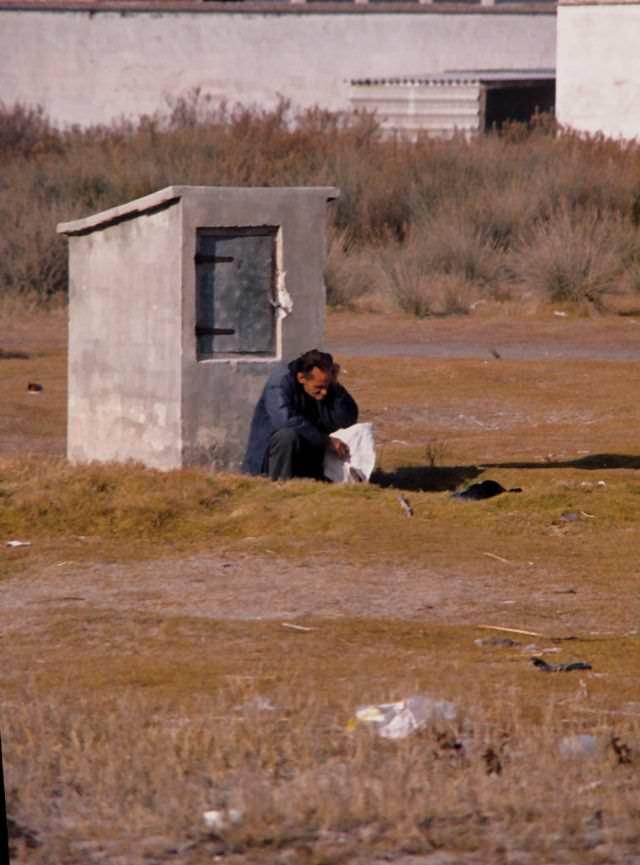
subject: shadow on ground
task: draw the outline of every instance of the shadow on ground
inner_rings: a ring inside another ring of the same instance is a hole
[[[453,467],[407,466],[400,467],[390,473],[378,469],[371,475],[371,483],[381,486],[411,491],[439,492],[452,491],[490,469],[556,469],[569,468],[591,470],[614,469],[640,469],[640,456],[602,453],[588,455],[575,460],[561,461],[529,462],[516,461],[512,462],[485,463],[480,465],[457,466]]]
[[[421,491],[438,492],[455,490],[460,485],[480,475],[484,469],[477,466],[466,466],[446,467],[412,466],[400,467],[392,472],[387,472],[377,469],[371,476],[370,482],[380,486],[412,491]]]

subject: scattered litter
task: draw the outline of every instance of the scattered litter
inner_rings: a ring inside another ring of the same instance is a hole
[[[500,603],[503,605],[512,605],[516,603],[514,600],[505,600]]]
[[[512,633],[530,636],[541,637],[544,636],[537,632],[500,626],[480,625],[479,628],[482,629],[494,630],[508,633]]]
[[[28,382],[27,391],[31,393],[39,393],[43,391],[45,387],[41,384],[36,382]]]
[[[564,311],[555,310],[552,314],[556,317],[564,318],[568,317],[568,313]]]
[[[253,681],[258,680],[274,680],[278,677],[276,675],[262,674],[229,674],[224,674],[225,678],[241,680]]]
[[[559,743],[559,750],[562,756],[566,757],[583,756],[589,756],[596,753],[598,744],[597,739],[594,735],[588,734],[579,734],[575,735],[563,737]]]
[[[521,645],[519,641],[510,638],[492,637],[490,638],[478,638],[474,640],[474,644],[481,647],[489,646],[494,647],[513,647]]]
[[[403,495],[399,495],[398,500],[405,513],[407,517],[413,517],[414,513],[413,509],[409,502]]]
[[[540,649],[536,644],[530,644],[522,648],[522,654],[537,655],[553,653],[558,653],[562,650],[557,647],[552,647]]]
[[[602,786],[602,781],[593,781],[579,787],[578,788],[578,792],[581,793],[594,790]]]
[[[483,555],[490,557],[496,560],[506,564],[512,564],[514,563],[507,559],[493,553],[489,552],[483,552]]]
[[[272,702],[269,698],[264,697],[261,695],[257,695],[257,696],[245,703],[235,708],[239,711],[250,712],[271,712],[276,711],[277,707]]]
[[[317,628],[299,625],[292,623],[286,622],[282,622],[281,625],[282,627],[293,630],[303,632],[311,632],[317,630]]]
[[[633,752],[630,746],[627,744],[617,736],[613,735],[610,740],[610,745],[617,758],[618,765],[628,765],[633,763]]]
[[[573,522],[577,521],[581,519],[595,519],[595,515],[581,510],[582,511],[571,511],[565,512],[560,515],[560,520],[568,522]]]
[[[532,662],[540,671],[547,672],[565,672],[581,670],[591,670],[592,668],[591,664],[584,662],[576,662],[560,664],[549,664],[541,658],[531,658]]]
[[[577,590],[574,588],[571,587],[567,588],[560,588],[552,589],[553,593],[560,594],[577,594]]]
[[[391,444],[395,444],[406,445],[410,444],[407,441],[398,439],[393,439],[392,441],[391,439]]]
[[[421,695],[416,695],[394,703],[361,706],[356,709],[355,718],[348,724],[348,729],[353,729],[358,722],[372,726],[376,733],[383,738],[392,739],[401,739],[424,727],[429,723],[438,720],[454,721],[458,712],[455,705],[445,700],[437,700]]]
[[[601,716],[604,714],[610,714],[631,717],[637,718],[640,717],[640,713],[614,709],[604,709],[602,708],[594,709],[582,706],[574,705],[573,710],[585,713],[594,714]]]
[[[14,548],[14,549],[18,548],[31,547],[32,543],[28,541],[24,541],[15,539],[16,540],[10,540],[5,543],[5,546],[9,548]]]
[[[582,481],[579,486],[585,490],[592,490],[594,487],[599,488],[606,488],[606,483],[603,479],[595,483],[588,481]]]
[[[216,832],[224,831],[235,825],[238,825],[242,820],[243,816],[242,812],[236,809],[230,809],[226,810],[211,810],[203,813],[203,818],[205,823],[208,828]]]
[[[458,492],[454,492],[450,494],[450,498],[469,500],[482,500],[491,498],[506,492],[515,493],[523,492],[521,487],[515,487],[508,489],[504,488],[501,484],[491,479],[472,484],[463,490]]]

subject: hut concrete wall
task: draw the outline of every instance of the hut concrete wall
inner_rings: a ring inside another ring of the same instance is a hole
[[[179,351],[181,331],[180,286],[181,259],[179,255],[180,209],[176,206],[111,225],[89,234],[70,237],[68,457],[72,462],[138,460],[150,466],[165,469],[181,465],[181,360]]]
[[[327,217],[327,194],[321,190],[245,188],[192,191],[183,201],[183,309],[182,396],[184,464],[203,464],[215,469],[239,470],[245,450],[252,415],[267,377],[276,364],[292,359],[310,348],[321,348],[324,340],[325,292],[323,273],[325,258],[325,228]],[[241,357],[197,360],[193,336],[196,310],[194,269],[196,234],[199,227],[233,228],[249,225],[278,226],[278,280],[284,285],[293,305],[292,311],[276,326],[277,352],[274,358]]]

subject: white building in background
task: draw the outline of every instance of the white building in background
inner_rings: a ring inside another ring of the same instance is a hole
[[[39,105],[59,125],[108,123],[114,119],[168,111],[169,105],[197,89],[215,105],[221,101],[271,108],[284,96],[297,108],[315,106],[334,111],[350,110],[351,80],[440,73],[445,69],[505,70],[550,68],[556,63],[556,7],[554,2],[425,2],[200,2],[185,0],[0,0],[0,102]]]
[[[560,123],[580,131],[627,139],[640,138],[640,0],[560,0],[558,12],[556,114]]]
[[[522,70],[460,70],[428,75],[357,80],[351,81],[351,102],[353,110],[375,113],[382,129],[389,134],[400,134],[415,138],[420,135],[445,138],[461,134],[469,137],[494,128],[498,129],[510,121],[527,122],[537,113],[553,111],[555,106],[555,69]]]

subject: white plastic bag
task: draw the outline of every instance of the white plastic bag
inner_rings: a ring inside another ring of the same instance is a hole
[[[355,718],[356,722],[367,725],[371,725],[380,737],[390,739],[401,739],[424,727],[428,724],[438,720],[455,721],[457,714],[456,706],[445,700],[435,700],[429,697],[421,695],[415,695],[394,703],[361,706],[356,709]]]
[[[335,483],[368,482],[375,466],[375,449],[372,423],[359,423],[337,431],[330,435],[339,439],[349,446],[350,454],[349,460],[342,460],[331,451],[326,451],[324,459],[324,476]]]

